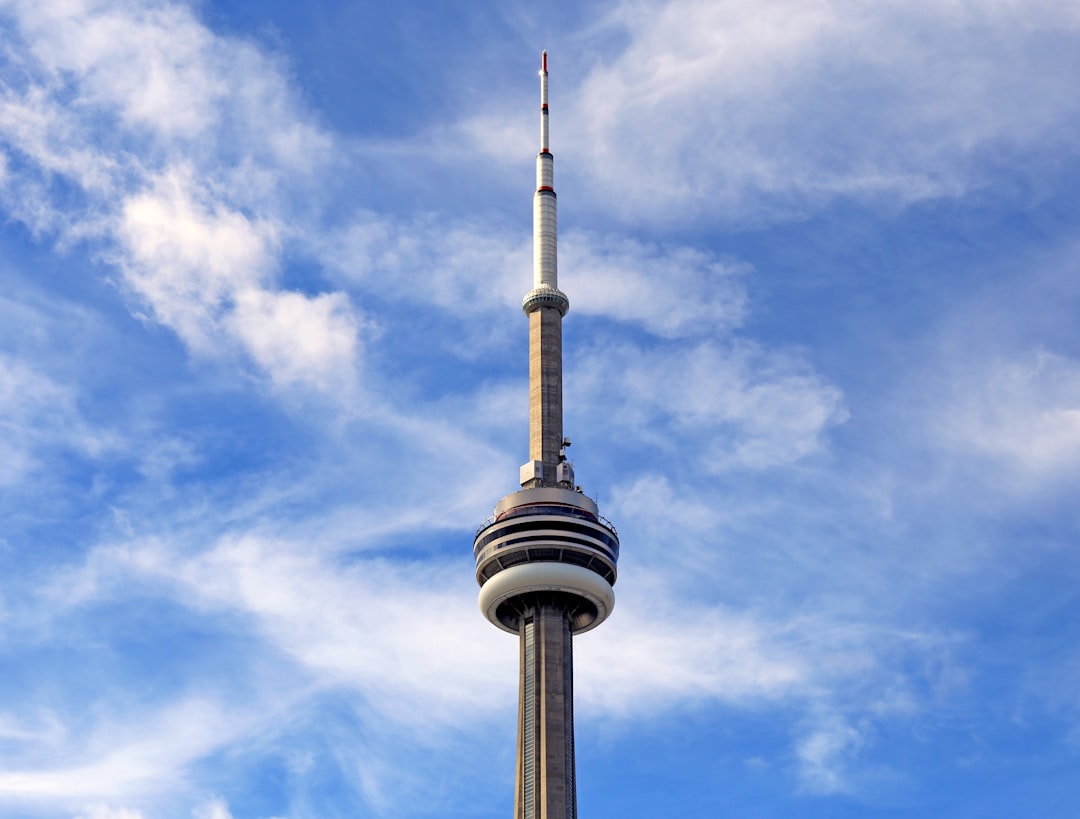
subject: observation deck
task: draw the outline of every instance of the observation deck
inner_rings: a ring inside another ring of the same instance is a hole
[[[553,307],[558,310],[561,316],[565,316],[569,309],[569,300],[565,293],[551,286],[541,286],[530,291],[523,297],[522,308],[525,313],[529,314],[542,307]]]
[[[493,517],[481,526],[473,542],[477,581],[481,587],[479,606],[489,621],[506,632],[518,634],[522,614],[539,599],[556,600],[567,609],[573,634],[593,629],[609,616],[613,608],[619,546],[618,535],[613,526],[599,514],[596,503],[579,492],[554,487],[524,489],[507,496],[496,505]]]

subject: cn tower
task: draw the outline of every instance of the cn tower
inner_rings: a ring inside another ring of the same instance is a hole
[[[615,528],[599,514],[598,506],[575,485],[573,467],[565,453],[571,442],[562,435],[562,321],[570,306],[567,296],[557,288],[557,214],[552,155],[549,149],[547,52],[543,52],[540,74],[541,122],[533,213],[534,269],[532,287],[521,302],[529,324],[529,460],[520,468],[520,489],[498,501],[492,517],[478,530],[474,543],[480,610],[493,625],[519,637],[520,667],[514,819],[573,819],[577,818],[573,713],[572,636],[596,628],[613,610],[619,542]]]

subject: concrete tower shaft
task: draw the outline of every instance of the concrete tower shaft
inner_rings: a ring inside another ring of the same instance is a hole
[[[577,818],[573,721],[572,636],[594,629],[611,614],[620,544],[614,527],[600,515],[596,503],[575,487],[573,470],[564,453],[570,442],[562,436],[562,322],[570,303],[557,286],[557,218],[552,156],[549,149],[547,52],[543,52],[541,72],[541,149],[538,156],[533,215],[534,251],[533,289],[524,296],[522,306],[529,319],[530,461],[521,467],[521,489],[503,498],[475,536],[473,544],[481,612],[494,626],[520,637],[520,667],[515,819],[573,819]]]
[[[562,418],[563,402],[562,379],[562,317],[555,307],[538,307],[529,314],[529,391],[530,403],[529,452],[532,465],[526,465],[522,485],[531,487],[554,486],[560,481],[559,471],[561,466],[566,478],[563,482],[569,485],[573,480],[561,458],[563,435]]]

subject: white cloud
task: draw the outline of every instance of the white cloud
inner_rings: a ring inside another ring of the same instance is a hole
[[[255,221],[217,201],[199,201],[196,196],[206,196],[193,179],[191,170],[172,170],[155,179],[151,189],[126,199],[117,233],[124,253],[118,260],[132,289],[150,305],[157,320],[174,329],[197,354],[214,355],[223,341],[237,342],[278,385],[289,386],[305,383],[323,389],[350,384],[356,362],[359,321],[343,293],[314,295],[271,290],[278,259],[278,233],[273,223]]]
[[[81,91],[77,107],[83,115],[115,117],[123,130],[151,135],[167,144],[179,144],[199,154],[197,139],[207,139],[214,146],[242,136],[247,150],[291,169],[306,169],[327,157],[331,143],[325,134],[296,118],[297,106],[285,77],[285,68],[253,44],[215,35],[200,22],[188,6],[166,0],[105,3],[92,0],[35,0],[7,3],[34,58],[52,90],[72,83]]]
[[[575,642],[578,697],[592,713],[622,717],[708,703],[748,710],[781,702],[812,715],[822,711],[854,714],[875,721],[918,712],[925,704],[919,692],[931,673],[903,671],[946,660],[958,636],[899,629],[881,622],[871,600],[849,601],[843,610],[835,610],[828,594],[805,605],[789,605],[781,592],[758,607],[717,604],[703,589],[715,567],[725,559],[702,549],[695,566],[659,562],[624,553],[625,576],[618,581],[616,611],[602,627],[603,636],[586,635]],[[683,550],[683,540],[677,534],[658,546],[657,552]],[[724,543],[712,542],[713,553],[724,548]],[[765,553],[762,562],[774,559]]]
[[[590,315],[598,315],[640,325],[658,336],[670,338],[703,334],[721,334],[741,324],[747,311],[747,297],[741,276],[749,270],[747,265],[721,262],[711,253],[689,247],[662,247],[623,237],[606,236],[576,231],[566,235],[561,251],[564,287],[573,294],[572,309]]]
[[[193,819],[232,819],[232,815],[229,809],[227,802],[221,797],[213,797],[192,811],[192,815]]]
[[[268,292],[256,289],[245,289],[235,294],[236,306],[228,324],[256,362],[281,386],[309,383],[323,390],[343,387],[348,394],[357,357],[359,321],[344,293],[326,293],[311,297],[295,292]]]
[[[503,307],[519,304],[531,276],[531,267],[528,232],[511,235],[488,226],[428,216],[410,221],[400,221],[365,212],[354,217],[348,225],[325,239],[322,254],[339,277],[377,293],[408,303],[419,303],[466,312],[474,312],[495,305]]]
[[[154,180],[151,190],[126,198],[121,210],[117,235],[127,255],[121,261],[127,269],[127,279],[135,291],[149,303],[160,322],[175,329],[190,346],[203,353],[212,350],[217,339],[212,337],[222,315],[230,310],[236,291],[253,288],[272,278],[276,262],[277,236],[273,225],[252,222],[246,216],[217,202],[197,202],[194,197],[199,191],[190,171],[172,171]]]
[[[0,486],[11,486],[38,467],[40,458],[48,449],[69,448],[92,458],[120,445],[120,437],[111,431],[94,427],[83,419],[77,405],[75,393],[69,388],[54,381],[25,362],[0,353],[0,448]]]
[[[67,732],[58,714],[52,710],[41,710],[31,714],[21,714],[16,716],[0,712],[0,736],[4,741],[13,743],[29,741],[50,749],[58,749],[67,738]]]
[[[14,4],[32,52],[44,68],[58,83],[71,76],[80,77],[85,93],[83,105],[116,107],[122,122],[167,133],[194,135],[215,123],[215,103],[227,93],[224,77],[215,76],[208,59],[214,38],[193,19],[189,9],[169,3],[121,4],[117,7],[85,0],[45,2]]]
[[[24,155],[48,174],[55,174],[71,178],[83,189],[99,194],[107,194],[113,190],[116,176],[122,171],[123,158],[111,156],[88,143],[80,132],[81,124],[76,114],[63,106],[48,89],[41,86],[31,86],[21,92],[11,87],[4,88],[0,95],[0,137],[12,150]],[[14,182],[16,170],[10,170],[4,182]],[[20,202],[17,190],[7,193]]]
[[[103,804],[97,804],[88,807],[73,818],[76,819],[144,819],[144,814],[139,810],[124,808],[116,808]]]
[[[826,429],[847,419],[840,391],[820,377],[796,354],[765,350],[745,341],[726,347],[707,341],[690,347],[678,346],[644,349],[624,342],[587,350],[568,378],[579,404],[602,414],[606,423],[646,445],[665,451],[684,445],[692,446],[700,469],[716,472],[736,467],[759,469],[790,463],[821,450]]]
[[[603,638],[585,637],[576,642],[576,696],[589,711],[624,717],[689,703],[716,700],[731,705],[750,705],[772,700],[803,699],[816,677],[805,656],[777,638],[774,629],[747,616],[693,605],[677,606],[677,591],[652,588],[648,607],[644,608],[636,590],[620,595],[617,616],[603,626]]]
[[[848,767],[865,742],[863,735],[845,720],[833,714],[827,714],[814,719],[796,743],[797,774],[802,788],[805,792],[817,795],[827,795],[852,792],[853,786],[847,775]]]
[[[1080,362],[1039,348],[1025,356],[1013,358],[997,358],[982,362],[970,362],[948,387],[944,421],[938,429],[938,437],[953,450],[998,462],[1021,481],[1038,480],[1075,472],[1080,461]]]
[[[138,443],[138,457],[137,470],[156,487],[166,487],[173,473],[179,468],[195,466],[201,462],[202,454],[194,442],[187,439],[157,435],[151,440]]]

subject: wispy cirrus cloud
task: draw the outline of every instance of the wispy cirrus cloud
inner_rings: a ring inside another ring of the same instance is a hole
[[[630,223],[756,224],[803,217],[841,199],[891,210],[927,200],[956,197],[984,187],[999,159],[1048,149],[1060,155],[1063,134],[1075,127],[1080,110],[1066,80],[1080,68],[1071,42],[1080,23],[1074,4],[1050,2],[906,2],[809,4],[784,0],[756,3],[651,0],[613,4],[601,22],[577,35],[584,54],[603,53],[603,60],[554,53],[553,109],[559,117],[555,153],[589,181],[575,190]],[[511,144],[532,144],[529,123],[509,124],[498,114],[479,114],[462,122],[463,137],[491,156],[512,161]]]
[[[46,757],[37,737],[25,737],[19,742],[23,765],[7,763],[0,777],[0,800],[9,804],[23,802],[66,803],[95,800],[128,800],[152,794],[163,779],[180,785],[185,779],[185,770],[193,761],[247,734],[256,716],[253,712],[241,713],[237,706],[214,701],[212,697],[189,696],[160,706],[142,709],[126,718],[101,707],[89,732],[65,736],[63,742],[53,742]],[[168,744],[159,740],[160,736],[170,736]],[[32,766],[25,763],[31,760],[39,762]]]
[[[269,539],[256,533],[224,537],[210,549],[189,555],[160,542],[145,541],[94,550],[83,566],[64,574],[44,593],[60,606],[85,605],[122,595],[125,583],[148,584],[200,612],[234,612],[254,619],[255,628],[279,649],[316,674],[324,684],[354,686],[384,719],[429,728],[441,721],[455,725],[468,715],[475,719],[488,700],[482,681],[491,676],[497,657],[482,648],[492,641],[482,639],[468,576],[458,574],[447,584],[448,565],[433,561],[393,561],[378,557],[347,559],[337,550],[312,548],[311,544]],[[441,627],[435,631],[413,615],[417,611],[430,611],[434,605],[444,610]],[[468,664],[461,661],[462,645],[477,647]],[[417,701],[429,702],[422,715],[412,712]],[[316,596],[322,601],[316,608],[309,604]]]

